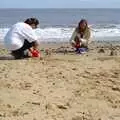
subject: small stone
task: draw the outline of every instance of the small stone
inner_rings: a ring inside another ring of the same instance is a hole
[[[0,117],[4,117],[3,116],[0,112]]]
[[[101,81],[97,81],[95,82],[99,84],[100,82]]]
[[[62,105],[58,105],[56,106],[60,109],[67,109],[67,106]]]
[[[62,73],[63,72],[59,72],[60,76]]]
[[[82,76],[80,74],[76,74],[76,76]]]
[[[11,105],[9,104],[6,105],[8,106],[6,107],[11,108]]]
[[[18,116],[19,112],[20,111],[15,110],[17,111],[13,111],[12,114],[14,116]]]
[[[62,76],[62,78],[65,78],[65,76]]]
[[[88,74],[92,74],[91,73],[90,71],[85,71],[87,70],[83,71]]]
[[[40,103],[38,102],[32,102],[33,105],[40,105]]]
[[[72,68],[72,70],[78,70],[76,68]]]
[[[120,92],[120,88],[117,87],[113,87],[112,90]]]
[[[55,85],[55,83],[52,84]]]

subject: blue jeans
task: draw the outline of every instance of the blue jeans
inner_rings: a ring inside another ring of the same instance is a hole
[[[80,54],[84,52],[87,52],[88,50],[88,48],[82,48],[84,47],[80,48],[76,48],[75,52],[79,53]]]

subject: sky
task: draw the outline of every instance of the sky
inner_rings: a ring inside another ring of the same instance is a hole
[[[0,0],[0,8],[120,8],[120,0]]]

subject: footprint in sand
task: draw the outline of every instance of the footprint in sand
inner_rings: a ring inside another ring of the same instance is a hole
[[[118,87],[113,87],[112,89],[113,91],[117,91],[120,92],[120,88]]]
[[[21,89],[26,90],[30,89],[32,87],[32,83],[20,83],[20,85]]]
[[[4,113],[0,113],[0,118],[2,117],[6,117],[6,114]],[[0,119],[0,120],[1,120],[2,119]]]
[[[19,112],[20,111],[16,110],[12,112],[12,115],[15,116],[19,116]]]
[[[76,68],[72,68],[73,71],[76,71],[78,69]]]
[[[22,116],[30,114],[28,112],[24,112],[24,113],[18,110],[14,110],[16,111],[12,111],[12,116],[17,117],[18,116]]]

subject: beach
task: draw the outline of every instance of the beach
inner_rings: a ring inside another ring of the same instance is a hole
[[[1,55],[0,66],[0,120],[120,120],[120,43],[116,42],[111,44],[106,42],[93,42],[89,47],[89,52],[82,54],[76,54],[68,43],[41,43],[40,47],[42,59],[32,58],[20,60],[9,60],[3,59],[3,56],[7,57],[8,53],[2,46],[0,52]],[[45,49],[49,49],[50,53],[46,54]]]

